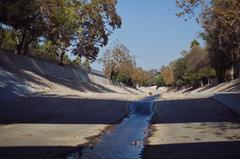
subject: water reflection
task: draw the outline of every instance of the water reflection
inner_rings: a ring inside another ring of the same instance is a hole
[[[93,147],[88,147],[82,150],[81,155],[80,152],[76,152],[67,157],[67,159],[114,159],[141,159],[141,153],[144,147],[144,140],[148,133],[149,122],[153,114],[152,108],[153,106],[153,100],[157,97],[155,96],[153,97],[148,97],[142,100],[137,102],[133,102],[130,107],[130,111],[129,118],[125,118],[122,123],[118,125],[114,131],[108,134],[106,134],[102,137],[100,142]]]

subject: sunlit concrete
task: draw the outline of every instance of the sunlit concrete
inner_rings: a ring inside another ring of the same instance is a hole
[[[209,142],[230,141],[240,141],[240,124],[236,123],[226,122],[200,122],[196,123],[181,123],[159,124],[155,124],[153,125],[154,129],[155,129],[153,134],[149,139],[150,145],[171,144],[184,143]]]
[[[79,145],[84,144],[89,140],[86,140],[90,137],[100,134],[108,125],[104,124],[13,124],[9,125],[0,125],[0,147],[23,146],[75,146]]]
[[[148,139],[148,143],[145,144],[144,159],[195,159],[224,159],[228,158],[235,159],[240,159],[239,149],[240,145],[240,116],[222,104],[210,98],[204,98],[200,96],[198,98],[168,99],[156,102],[154,109],[155,114],[152,120],[151,131],[151,135]]]

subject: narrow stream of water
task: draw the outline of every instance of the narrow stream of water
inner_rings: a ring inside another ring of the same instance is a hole
[[[111,133],[105,135],[101,138],[100,142],[95,145],[92,148],[88,147],[82,150],[81,156],[79,152],[72,153],[67,159],[141,159],[141,154],[144,148],[144,140],[148,134],[148,128],[150,120],[153,114],[152,110],[154,97],[147,97],[142,100],[137,102],[133,102],[130,107],[130,111],[129,118],[125,118]]]

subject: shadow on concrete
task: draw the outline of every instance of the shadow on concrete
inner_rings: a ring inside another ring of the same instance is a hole
[[[173,144],[153,145],[146,145],[145,148],[144,159],[239,159],[240,157],[239,149],[240,145],[240,141],[229,141],[227,142],[207,142],[187,143]]]
[[[68,87],[74,90],[85,92],[85,91],[89,91],[101,93],[106,92],[116,92],[111,89],[105,87],[99,84],[91,82],[92,81],[81,81],[66,79],[61,79],[48,76],[45,76],[46,79],[50,81],[58,84],[61,85]]]
[[[205,86],[201,89],[198,91],[196,92],[202,92],[206,90],[210,89],[218,85],[216,84],[211,84],[206,86]]]
[[[240,149],[240,135],[236,134],[226,135],[227,132],[235,131],[235,132],[240,130],[240,116],[238,115],[221,104],[209,98],[202,98],[200,99],[188,99],[170,100],[160,101],[156,102],[154,108],[155,114],[152,120],[152,124],[168,124],[169,126],[172,124],[185,124],[175,128],[177,129],[173,131],[181,131],[181,127],[182,126],[185,131],[189,128],[200,133],[205,134],[211,133],[217,137],[222,138],[222,141],[215,141],[217,142],[207,141],[203,142],[202,137],[191,135],[193,136],[178,136],[182,141],[190,141],[190,143],[170,143],[162,144],[154,145],[146,144],[144,154],[143,152],[144,159],[209,159],[240,159],[239,147]],[[169,132],[169,135],[173,134],[175,132]],[[196,125],[190,123],[192,123],[199,123]],[[162,136],[162,140],[164,140],[164,136]],[[187,140],[181,139],[181,138],[185,138]]]
[[[26,82],[27,81],[31,82],[37,85],[45,87],[50,87],[46,83],[41,81],[41,77],[46,79],[47,83],[49,81],[69,88],[77,91],[84,92],[89,91],[101,93],[108,92],[115,92],[113,90],[96,83],[94,83],[89,80],[87,81],[73,80],[65,78],[65,79],[62,78],[52,77],[45,75],[40,74],[35,72],[35,74],[39,76],[40,78],[37,77],[30,73],[27,73],[26,71],[10,67],[5,66],[1,66],[0,69],[0,93],[5,95],[1,97],[0,96],[0,101],[1,101],[14,98],[20,95],[28,95],[32,94],[32,91]]]
[[[28,98],[19,97],[14,100],[0,103],[0,124],[115,124],[120,123],[123,118],[128,112],[128,107],[131,103],[130,101],[110,100],[85,99],[73,98],[64,98],[51,96],[49,97],[26,97]],[[26,146],[4,147],[0,147],[0,159],[34,159],[65,158],[69,154],[76,151],[80,152],[82,148],[86,147],[88,145],[81,145],[77,147],[65,146]]]
[[[240,90],[240,81],[235,81],[237,82],[233,82],[235,83],[223,89],[219,90],[221,92],[222,91],[235,92]]]
[[[65,156],[73,151],[80,151],[85,147],[83,146],[74,147],[68,146],[22,146],[18,147],[0,147],[0,158],[3,159],[43,159],[56,158],[60,159],[61,158],[65,158]]]
[[[28,123],[41,123],[64,124],[112,124],[112,123],[120,120],[128,111],[128,105],[132,102],[128,101],[112,100],[90,99],[69,98],[53,97],[29,97],[25,98],[23,97],[19,97],[14,100],[3,103],[0,103],[0,124]]]
[[[187,89],[182,92],[183,93],[187,93],[192,91],[198,88],[196,87],[191,87]]]
[[[154,106],[154,109],[155,113],[152,119],[153,124],[178,123],[204,122],[234,122],[232,123],[240,122],[240,116],[223,105],[209,98],[199,98],[197,99],[189,99],[169,100],[157,101]]]
[[[32,93],[29,87],[27,87],[26,83],[24,80],[20,79],[14,74],[8,71],[4,70],[0,67],[0,102],[3,101],[10,100],[15,98],[18,96],[26,96]]]
[[[39,76],[45,78],[45,79],[57,84],[70,88],[74,90],[82,92],[89,91],[102,93],[103,92],[116,92],[99,84],[91,82],[90,80],[86,81],[82,81],[67,79],[66,77],[66,79],[48,76],[46,75],[36,74]],[[19,75],[18,76],[28,81],[30,81],[36,84],[47,87],[49,86],[45,84],[47,83],[42,82],[35,77],[30,74],[27,73],[23,71],[17,71],[15,72]]]

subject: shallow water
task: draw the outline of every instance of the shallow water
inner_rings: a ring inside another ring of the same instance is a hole
[[[92,147],[88,147],[82,150],[82,152],[76,152],[67,157],[67,159],[125,159],[141,159],[141,153],[144,148],[144,140],[148,134],[148,130],[149,122],[153,114],[152,110],[154,97],[148,97],[138,102],[133,102],[130,106],[130,112],[129,117],[124,119],[112,132],[108,134],[104,134],[99,143],[98,143]]]

